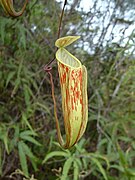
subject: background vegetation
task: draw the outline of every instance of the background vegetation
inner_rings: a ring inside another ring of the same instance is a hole
[[[57,38],[57,33],[62,4],[54,0],[30,0],[26,10],[22,17],[15,19],[6,16],[0,6],[0,179],[23,180],[21,179],[34,180],[53,180],[57,179],[64,180],[130,180],[135,180],[135,77],[135,33],[134,29],[135,25],[135,10],[134,12],[135,5],[134,0],[93,0],[89,2],[90,8],[86,12],[81,6],[82,0],[68,0],[63,21],[61,36],[72,35],[81,35],[81,38],[76,45],[69,47],[69,51],[76,55],[88,69],[88,86],[89,108],[89,116],[87,128],[83,137],[76,146],[69,150],[65,150],[61,149],[57,142],[50,82],[48,75],[44,72],[42,67],[50,60],[54,57],[55,48],[54,43]],[[56,64],[53,64],[53,70],[52,70],[55,86],[55,92],[60,123],[63,125],[63,121],[61,107],[61,99],[57,68]],[[21,6],[20,2],[16,2],[16,8]]]

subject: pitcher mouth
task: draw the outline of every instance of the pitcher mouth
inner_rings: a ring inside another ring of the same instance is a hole
[[[64,48],[60,48],[56,53],[56,58],[58,61],[66,66],[68,66],[70,68],[76,69],[81,68],[82,65],[80,61],[74,56],[70,53]]]

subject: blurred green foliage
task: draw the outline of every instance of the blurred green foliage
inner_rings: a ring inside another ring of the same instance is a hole
[[[6,16],[1,7],[0,12],[0,109],[0,179],[6,178],[19,180],[23,179],[28,180],[53,180],[57,179],[66,180],[80,180],[84,179],[97,180],[135,180],[135,76],[135,56],[134,49],[135,33],[134,31],[126,37],[127,41],[125,41],[124,29],[129,28],[132,23],[128,23],[123,27],[123,32],[118,42],[114,42],[112,36],[108,41],[105,35],[109,30],[110,24],[117,25],[116,11],[112,11],[114,19],[111,18],[109,26],[100,27],[101,24],[94,21],[93,17],[99,18],[104,16],[107,11],[101,12],[95,1],[89,12],[79,9],[79,3],[82,1],[69,1],[62,24],[62,36],[71,35],[81,35],[81,39],[76,46],[69,47],[70,51],[78,57],[88,69],[89,116],[88,125],[84,136],[76,146],[68,150],[64,150],[57,144],[55,122],[53,112],[53,102],[51,96],[51,89],[49,77],[43,70],[43,66],[53,58],[55,50],[54,44],[57,37],[57,32],[61,10],[61,4],[53,0],[39,1],[31,0],[28,5],[26,11],[22,17],[15,19]],[[54,63],[52,72],[55,85],[55,92],[60,122],[63,128],[63,121],[61,109],[61,102],[60,89],[57,68]],[[120,2],[112,1],[115,6],[119,8],[119,19],[125,20],[123,13],[126,12],[126,6],[121,10]],[[96,42],[93,38],[99,38]]]

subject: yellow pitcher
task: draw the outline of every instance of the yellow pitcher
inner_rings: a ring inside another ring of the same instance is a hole
[[[58,65],[58,69],[60,81],[62,98],[62,108],[63,112],[65,129],[66,136],[66,140],[64,143],[61,133],[59,123],[57,116],[56,108],[54,108],[58,138],[60,145],[64,148],[69,148],[73,146],[80,139],[84,132],[86,128],[88,117],[88,109],[87,88],[87,71],[85,66],[83,66],[79,60],[65,49],[65,47],[69,45],[75,41],[79,38],[81,37],[77,36],[68,36],[58,39],[55,44],[58,48],[59,48],[56,53],[56,57]]]

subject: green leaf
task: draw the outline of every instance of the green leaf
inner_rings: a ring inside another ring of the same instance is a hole
[[[76,147],[79,152],[84,152],[85,151],[84,147],[86,142],[86,139],[83,138],[75,145]]]
[[[2,42],[4,43],[5,35],[5,26],[6,24],[4,23],[6,22],[4,17],[4,19],[0,18],[0,33]]]
[[[24,48],[25,50],[26,48],[26,29],[23,25],[22,26],[19,22],[17,26],[19,32],[19,36],[18,43],[19,41],[19,46]]]
[[[3,142],[5,146],[6,151],[9,155],[9,143],[8,134],[6,126],[2,125],[4,126],[0,128],[0,138]]]
[[[29,148],[27,144],[22,141],[20,141],[22,146],[25,153],[30,159],[34,169],[35,169],[35,172],[37,170],[37,166],[36,163],[38,159],[37,158],[32,152],[30,148]]]
[[[92,157],[91,160],[96,164],[99,169],[105,180],[108,180],[106,173],[101,164],[96,158]]]
[[[25,130],[27,131],[24,131],[20,133],[20,137],[32,135],[34,136],[38,136],[39,135],[35,132],[30,130]]]
[[[135,178],[135,169],[131,168],[126,168],[128,169],[125,169],[127,174],[130,176],[134,176]]]
[[[125,153],[122,151],[120,146],[119,145],[118,143],[117,145],[119,156],[119,157],[121,164],[124,168],[127,168],[128,167],[128,163],[126,159]]]
[[[38,146],[41,146],[41,144],[36,140],[32,137],[27,135],[23,136],[21,136],[22,139],[30,142]]]
[[[74,158],[73,157],[69,157],[64,164],[62,173],[61,180],[66,180],[68,176],[68,173],[74,160]]]
[[[111,164],[110,169],[112,168],[116,169],[121,172],[124,173],[124,168],[121,166],[114,164],[116,165],[112,165]]]
[[[108,170],[110,166],[110,165],[109,161],[106,156],[102,155],[101,155],[98,153],[86,153],[82,154],[85,155],[82,157],[87,157],[92,158],[93,157],[97,159],[99,158],[100,159],[104,160],[106,162]]]
[[[33,154],[31,150],[28,146],[27,144],[22,141],[20,141],[21,144],[26,155],[32,159],[36,159],[35,160],[37,159],[35,155]]]
[[[21,82],[20,79],[21,78],[17,78],[15,81],[15,85],[11,95],[12,98],[16,93],[19,87]]]
[[[17,73],[17,79],[21,78],[20,77],[23,66],[23,59],[20,60],[22,61],[20,61]]]
[[[81,170],[83,168],[82,164],[83,166],[81,159],[80,158],[76,158],[75,160],[78,165],[78,166]]]
[[[30,95],[28,89],[29,88],[25,83],[23,88],[24,90],[24,97],[27,108],[30,104]]]
[[[5,40],[6,33],[5,29],[7,24],[9,24],[13,21],[12,20],[8,18],[0,17],[0,34],[2,42],[3,44]]]
[[[73,166],[74,166],[74,180],[78,180],[79,178],[79,168],[77,163],[75,159]]]
[[[8,75],[6,81],[6,87],[7,87],[11,79],[14,77],[15,74],[16,73],[11,71]]]
[[[24,151],[22,142],[20,141],[18,144],[19,155],[21,166],[22,169],[26,177],[27,176],[28,178],[29,173],[28,172],[28,168],[27,163],[26,156]]]
[[[85,169],[87,169],[88,165],[87,160],[89,159],[83,158],[82,160],[84,168]]]
[[[0,145],[0,177],[2,174],[2,149]]]
[[[5,148],[8,154],[9,154],[8,139],[8,137],[7,133],[5,133],[3,141],[4,141]]]
[[[22,121],[27,125],[30,130],[34,132],[33,128],[32,127],[29,122],[28,123],[27,117],[25,113],[22,113]]]
[[[53,152],[49,152],[51,153],[47,154],[42,163],[44,164],[47,160],[55,156],[58,156],[69,157],[69,154],[65,152],[61,151],[55,151]]]

